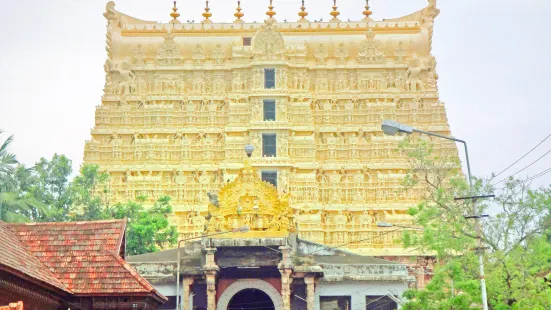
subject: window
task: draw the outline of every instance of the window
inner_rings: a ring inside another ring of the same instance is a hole
[[[265,88],[268,89],[274,89],[275,87],[275,69],[265,69]]]
[[[243,43],[243,46],[251,46],[252,41],[251,37],[244,37],[242,38],[243,42],[242,40]]]
[[[275,100],[264,100],[263,102],[264,116],[264,121],[275,121],[276,119],[276,106]]]
[[[276,139],[276,135],[274,134],[263,134],[262,136],[263,150],[262,156],[265,157],[274,157],[277,155],[276,148],[277,150]]]
[[[270,183],[275,187],[277,188],[277,171],[262,171],[261,176],[262,181],[264,181]]]
[[[388,296],[366,296],[366,310],[394,310],[398,309],[398,307],[397,303]]]
[[[320,296],[320,310],[350,310],[352,309],[351,304],[351,297],[349,296]]]

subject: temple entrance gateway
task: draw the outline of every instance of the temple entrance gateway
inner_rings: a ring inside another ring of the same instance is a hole
[[[223,292],[218,301],[216,309],[221,310],[248,309],[252,309],[281,310],[283,302],[281,295],[272,285],[265,281],[257,279],[240,279],[233,283]]]
[[[228,306],[226,310],[251,309],[256,309],[275,310],[274,304],[271,299],[267,294],[260,290],[256,289],[245,289],[236,294],[232,297]]]

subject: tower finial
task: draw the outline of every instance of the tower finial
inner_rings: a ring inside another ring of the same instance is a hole
[[[306,1],[302,0],[302,5],[300,9],[302,10],[297,14],[302,18],[298,21],[301,22],[308,22],[308,19],[307,21],[306,16],[308,16],[308,12],[306,12],[305,2]]]
[[[242,10],[241,5],[240,7],[241,1],[237,1],[238,3],[238,5],[236,9],[237,11],[234,15],[237,19],[233,22],[236,23],[243,23],[243,20],[241,19],[244,15],[245,14],[241,12]]]
[[[174,1],[174,5],[172,9],[173,12],[169,15],[173,18],[171,22],[172,23],[180,23],[178,19],[179,16],[180,18],[180,13],[176,12],[178,11],[177,5],[177,1]]]
[[[212,15],[212,13],[210,13],[209,2],[209,0],[206,0],[206,3],[205,12],[201,15],[206,18],[205,19],[203,22],[204,23],[211,23],[213,22],[209,19]]]
[[[370,10],[369,1],[370,0],[366,0],[366,3],[365,10],[362,12],[365,17],[363,20],[364,21],[370,21],[371,19],[372,11]]]
[[[276,14],[276,13],[277,12],[273,11],[274,7],[272,3],[273,3],[273,0],[268,1],[270,2],[269,7],[268,6],[269,10],[269,11],[265,13],[269,16],[269,19],[273,19],[273,16],[277,15]]]
[[[332,20],[331,18],[331,22],[339,22],[338,15],[339,17],[340,13],[337,9],[338,8],[336,3],[337,1],[338,0],[333,0],[334,4],[332,8],[333,8],[333,11],[329,14],[334,17],[333,18]]]

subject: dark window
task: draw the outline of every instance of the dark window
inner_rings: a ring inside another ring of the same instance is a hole
[[[275,69],[265,69],[265,88],[268,89],[274,89],[275,87]]]
[[[320,309],[335,310],[351,310],[351,297],[349,296],[320,296]]]
[[[262,171],[261,176],[262,180],[266,182],[271,183],[273,186],[277,188],[277,171]]]
[[[264,116],[264,121],[275,121],[276,119],[276,105],[275,100],[264,100],[263,102]]]
[[[277,155],[276,148],[277,150],[276,139],[276,135],[274,134],[263,134],[262,136],[263,150],[262,156],[265,157],[274,157]]]
[[[366,296],[366,310],[394,310],[398,309],[398,307],[397,303],[388,296]]]
[[[251,37],[243,37],[243,46],[251,46],[252,41]]]

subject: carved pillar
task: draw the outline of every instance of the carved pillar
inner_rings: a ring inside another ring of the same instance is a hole
[[[422,267],[418,267],[416,271],[417,271],[417,286],[420,290],[421,289],[425,288],[425,272],[423,267],[421,266]]]
[[[220,269],[215,262],[215,256],[216,248],[206,248],[206,263],[203,268],[206,276],[207,292],[207,310],[216,310],[216,277]]]
[[[182,286],[182,298],[183,310],[190,310],[190,300],[191,286],[194,282],[194,278],[190,277],[186,277],[183,279]]]
[[[307,294],[306,298],[307,302],[307,310],[314,310],[315,294],[315,280],[314,276],[305,276],[304,280],[307,286]]]
[[[280,249],[282,253],[282,259],[278,266],[279,270],[281,274],[281,286],[282,284],[281,292],[283,304],[282,307],[283,310],[291,310],[290,299],[291,291],[290,287],[293,280],[291,276],[293,271],[293,267],[291,259],[291,248],[287,246],[281,246]]]

